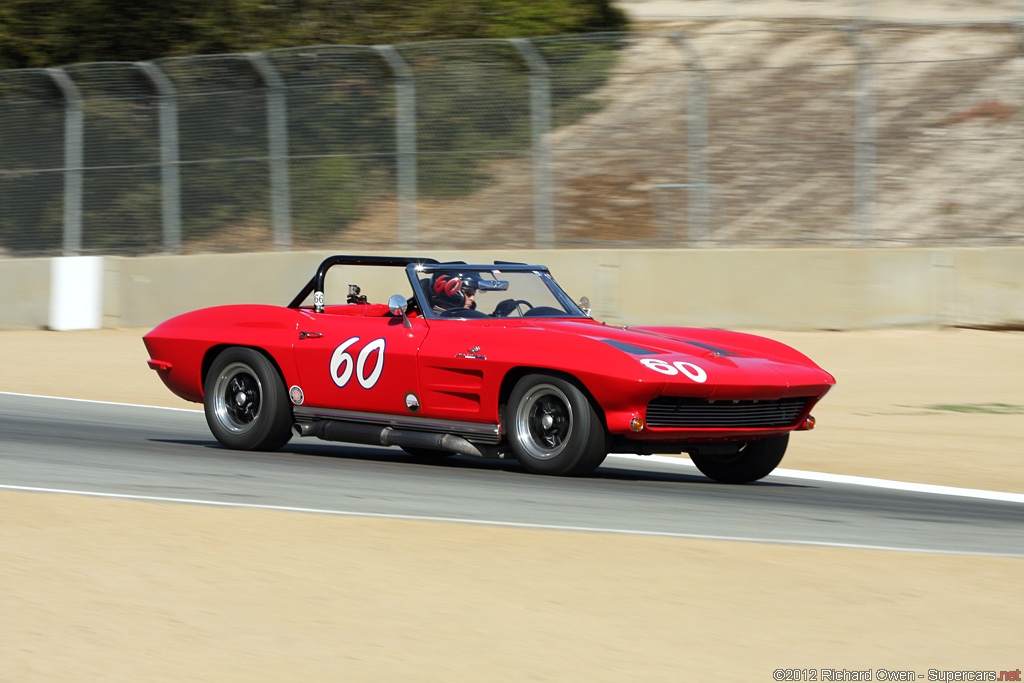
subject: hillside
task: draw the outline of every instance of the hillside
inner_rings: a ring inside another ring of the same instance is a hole
[[[998,243],[1022,237],[1024,163],[1021,106],[1024,101],[1024,67],[1019,38],[1008,25],[942,26],[875,25],[854,35],[824,21],[735,21],[662,22],[655,32],[631,34],[624,42],[612,75],[590,98],[602,104],[600,110],[551,133],[557,241],[560,246],[618,246],[686,243],[691,189],[672,187],[693,182],[690,166],[700,148],[706,151],[711,244],[852,243],[869,227],[883,244],[933,243],[951,240]],[[422,200],[417,208],[420,243],[521,245],[532,243],[532,179],[529,155],[497,161],[488,168],[493,182],[466,198],[447,201]],[[345,244],[382,245],[394,240],[397,206],[386,200],[336,237]],[[699,74],[706,74],[708,93],[707,148],[688,137],[688,114],[699,110]],[[858,163],[861,189],[874,187],[874,210],[856,217],[854,197]],[[703,62],[703,73],[672,38],[673,31],[684,31]],[[858,60],[871,64],[859,74],[868,81],[858,83]],[[861,121],[859,150],[855,130]]]

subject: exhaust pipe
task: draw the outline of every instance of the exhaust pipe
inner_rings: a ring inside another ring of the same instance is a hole
[[[477,447],[466,439],[457,435],[421,432],[330,420],[322,420],[315,422],[294,423],[293,430],[298,436],[313,436],[329,441],[348,442],[387,446],[403,446],[444,451],[478,457],[486,457]]]

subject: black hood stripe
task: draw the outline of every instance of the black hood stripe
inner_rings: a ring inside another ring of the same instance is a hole
[[[705,343],[687,340],[680,340],[685,343],[705,349],[716,353],[722,356],[738,356],[742,354],[736,352],[730,351]]]
[[[624,352],[636,355],[656,355],[664,353],[664,352],[641,347],[622,341],[607,339],[602,339],[600,340]]]

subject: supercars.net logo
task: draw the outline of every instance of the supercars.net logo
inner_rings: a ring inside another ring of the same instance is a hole
[[[911,670],[869,669],[861,670],[823,668],[819,669],[776,669],[773,673],[774,680],[779,681],[915,681],[919,680],[936,681],[1021,681],[1021,669],[996,671],[992,670],[947,670],[929,669],[924,674]]]

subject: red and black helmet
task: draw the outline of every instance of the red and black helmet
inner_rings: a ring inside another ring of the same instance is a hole
[[[450,273],[438,272],[433,275],[430,281],[428,295],[433,306],[437,306],[445,309],[465,306],[466,296],[475,294],[477,287],[477,281],[475,276],[461,273]]]

